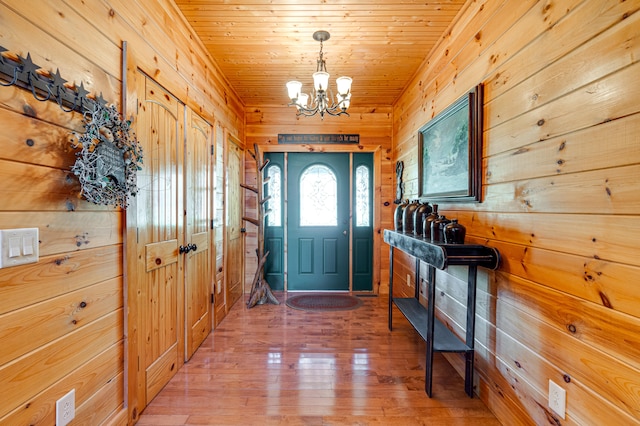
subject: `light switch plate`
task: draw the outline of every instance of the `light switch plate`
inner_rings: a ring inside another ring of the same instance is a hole
[[[20,229],[0,230],[0,268],[4,268],[8,267],[37,262],[39,257],[39,232],[38,228],[18,228]]]

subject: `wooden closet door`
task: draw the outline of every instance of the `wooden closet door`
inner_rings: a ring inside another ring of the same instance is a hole
[[[210,163],[212,140],[212,126],[187,107],[186,112],[185,170],[185,224],[186,246],[189,250],[185,259],[186,327],[186,359],[190,358],[211,330],[211,303],[210,296],[212,292],[211,259],[209,248],[210,234],[211,176]]]
[[[243,168],[243,150],[230,136],[228,138],[226,177],[226,227],[227,243],[225,256],[226,260],[227,306],[227,310],[231,309],[234,303],[240,299],[243,293],[243,269],[242,209],[242,191],[240,186],[242,182]]]
[[[225,172],[224,149],[224,130],[218,122],[215,127],[215,142],[213,176],[213,237],[214,241],[213,246],[212,261],[214,272],[214,288],[213,327],[217,326],[225,316],[227,312],[225,276],[224,238],[225,220]]]
[[[179,247],[184,239],[182,210],[183,189],[182,173],[184,138],[184,107],[178,100],[152,80],[143,75],[138,75],[136,80],[138,100],[138,112],[136,130],[138,139],[144,149],[144,162],[142,170],[138,173],[137,218],[137,281],[131,284],[137,286],[138,356],[138,397],[148,404],[177,371],[184,361],[184,296],[183,257],[179,252]]]

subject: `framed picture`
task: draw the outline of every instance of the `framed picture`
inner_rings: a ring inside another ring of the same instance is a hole
[[[482,85],[478,85],[422,127],[419,131],[419,197],[437,201],[465,201],[476,202],[481,201],[482,133],[482,112],[483,106]]]

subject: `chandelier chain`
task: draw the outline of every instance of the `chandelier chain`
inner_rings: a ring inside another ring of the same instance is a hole
[[[319,58],[317,61],[317,71],[322,71],[326,72],[326,64],[323,58],[323,42],[324,41],[320,40],[320,45]]]

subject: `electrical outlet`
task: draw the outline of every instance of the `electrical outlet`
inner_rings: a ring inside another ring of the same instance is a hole
[[[549,380],[549,399],[548,404],[549,408],[555,412],[559,416],[563,419],[565,419],[566,399],[566,391],[561,387],[557,384],[551,380]]]
[[[75,389],[73,389],[61,398],[56,402],[56,426],[63,426],[67,425],[70,421],[74,419],[75,415]]]
[[[409,274],[406,275],[406,280],[407,286],[411,287],[412,285],[411,275]]]

